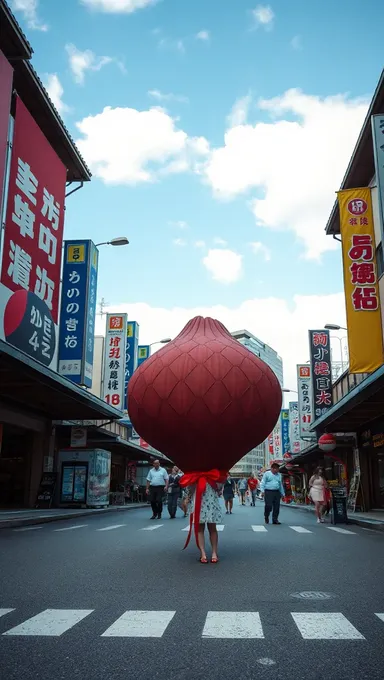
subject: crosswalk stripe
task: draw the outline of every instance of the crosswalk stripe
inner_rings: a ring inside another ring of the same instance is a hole
[[[252,525],[252,530],[255,532],[267,532],[267,529],[262,525]]]
[[[384,622],[384,613],[376,613],[376,615],[380,620]]]
[[[342,528],[336,527],[327,527],[328,529],[339,533],[344,534],[356,535],[356,532],[353,532]]]
[[[310,534],[313,533],[313,532],[303,527],[299,526],[290,526],[289,528],[298,533],[302,533],[302,534],[306,533]]]
[[[56,532],[62,532],[67,531],[74,530],[86,527],[89,526],[86,524],[82,524],[84,525],[76,525],[53,530]]]
[[[44,527],[42,525],[38,525],[36,526],[28,526],[14,529],[13,531],[16,532],[22,532],[31,531],[41,529]]]
[[[99,531],[107,531],[117,529],[126,526],[126,524],[121,524],[117,525],[113,525],[105,527],[96,530]]]
[[[216,527],[217,531],[223,531],[225,527],[225,525],[219,524],[217,524]]]
[[[17,626],[12,628],[3,634],[9,636],[60,636],[94,611],[95,610],[65,609],[46,609],[46,610],[29,619]]]
[[[161,638],[175,614],[175,611],[127,611],[102,634],[103,637],[142,637],[146,638],[150,637]]]
[[[319,639],[328,640],[332,639],[345,640],[359,639],[364,640],[364,636],[354,627],[342,613],[298,613],[296,612],[291,614],[304,640],[305,639]]]
[[[15,610],[12,608],[5,608],[1,609],[0,607],[0,617],[7,615],[6,614],[10,613]]]
[[[152,531],[158,529],[164,525],[162,524],[160,525],[154,525],[146,527],[145,527],[139,530],[148,531]]]
[[[207,615],[202,634],[202,638],[224,638],[228,639],[232,638],[264,638],[262,626],[259,613],[255,612],[233,612],[209,611]]]

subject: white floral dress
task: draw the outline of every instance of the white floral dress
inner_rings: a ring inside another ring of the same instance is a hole
[[[217,524],[222,522],[222,513],[219,498],[218,491],[214,490],[208,482],[206,488],[202,496],[201,510],[199,523],[213,523]],[[188,494],[192,499],[189,508],[189,512],[192,513],[194,509],[196,486],[192,486],[188,487]]]

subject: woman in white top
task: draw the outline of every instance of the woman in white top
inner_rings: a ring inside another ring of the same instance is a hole
[[[323,507],[326,503],[326,490],[328,489],[328,485],[325,476],[324,471],[322,467],[317,467],[313,475],[309,481],[310,490],[309,494],[315,505],[315,514],[317,518],[317,523],[323,523],[324,521],[322,515]]]

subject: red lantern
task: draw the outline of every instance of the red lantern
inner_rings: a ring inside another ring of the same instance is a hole
[[[330,434],[326,433],[321,436],[318,441],[318,445],[321,451],[326,452],[331,452],[335,449],[337,445],[336,440],[333,434]]]
[[[209,318],[197,317],[190,321],[176,338],[144,362],[134,373],[129,382],[128,399],[129,416],[135,430],[152,446],[168,456],[186,472],[194,470],[207,471],[213,468],[228,470],[243,456],[267,438],[278,420],[282,403],[281,387],[273,371],[261,360],[233,338],[220,321]]]
[[[284,452],[283,458],[286,460],[292,460],[293,457],[292,457],[291,453],[287,452],[285,454]]]

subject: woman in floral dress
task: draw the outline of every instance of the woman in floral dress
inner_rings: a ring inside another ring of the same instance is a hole
[[[201,508],[198,531],[198,543],[201,555],[199,560],[203,564],[207,564],[208,560],[205,549],[205,525],[207,525],[212,550],[211,563],[216,564],[219,560],[217,552],[218,544],[218,534],[216,525],[222,523],[222,515],[219,498],[222,486],[221,484],[215,484],[213,488],[208,482],[206,488],[202,496]],[[188,487],[188,495],[191,502],[189,507],[191,514],[194,510],[196,485]]]

